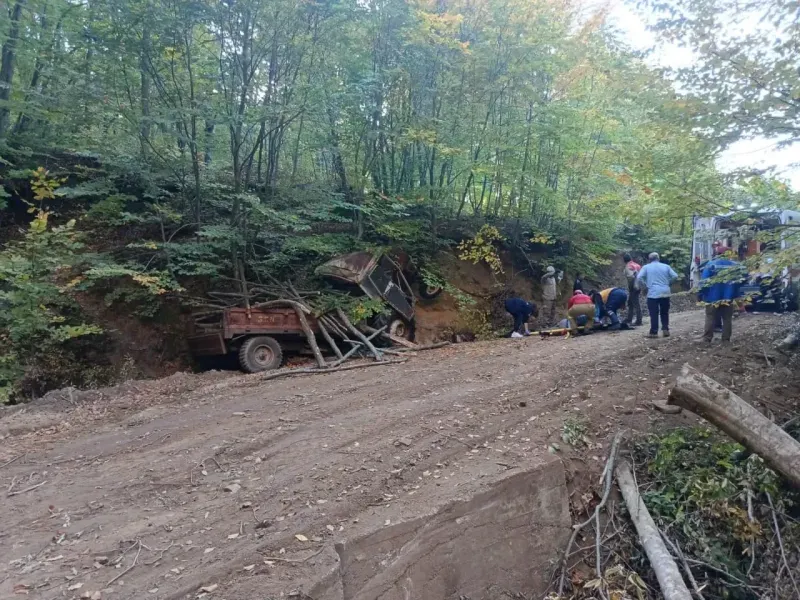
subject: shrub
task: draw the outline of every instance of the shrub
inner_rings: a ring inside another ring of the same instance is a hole
[[[82,247],[74,228],[74,220],[57,227],[48,227],[49,213],[39,209],[22,239],[10,242],[0,254],[0,338],[2,345],[0,352],[0,401],[6,402],[17,393],[26,374],[41,371],[39,363],[45,360],[52,362],[54,355],[62,354],[67,343],[75,338],[102,333],[100,328],[82,321],[79,308],[70,294],[74,281],[69,279],[78,252]]]

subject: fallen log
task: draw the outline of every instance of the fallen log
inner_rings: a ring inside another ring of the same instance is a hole
[[[328,366],[335,367],[347,360],[351,356],[358,350],[364,346],[359,342],[355,343],[357,344],[353,344],[352,348],[341,358],[335,361]],[[381,329],[370,335],[366,340],[370,341],[384,329]]]
[[[340,338],[344,339],[348,335],[343,326],[338,323],[332,316],[328,315],[321,315],[318,317],[318,321],[323,324],[331,330],[331,332]]]
[[[260,376],[260,380],[264,381],[282,377],[294,376],[305,374],[319,374],[332,373],[376,366],[381,366],[406,363],[408,359],[393,359],[391,360],[374,361],[355,364],[321,368],[317,367],[293,369],[288,369],[281,371],[274,371]]]
[[[335,341],[329,333],[326,328],[324,324],[320,321],[318,321],[318,325],[320,332],[325,339],[329,346],[334,352],[338,359],[342,359],[343,357],[341,351]]]
[[[649,513],[640,495],[629,465],[625,461],[616,467],[617,480],[631,519],[636,529],[640,541],[645,550],[652,568],[655,573],[665,600],[692,600],[692,596],[684,581],[676,564],[662,540],[660,532]]]
[[[687,364],[683,368],[676,385],[670,392],[668,404],[679,406],[699,415],[726,433],[736,441],[761,457],[769,467],[785,476],[790,483],[800,489],[800,444],[782,429],[763,416],[760,412],[729,390],[715,381],[692,368]]]
[[[420,347],[416,344],[403,338],[393,335],[387,332],[383,332],[381,336],[397,345],[405,347],[411,350],[416,350]],[[372,333],[376,330],[369,326],[364,326],[364,328],[367,332]]]
[[[413,348],[402,347],[398,348],[382,348],[383,352],[400,356],[405,355],[410,355],[415,356],[417,351],[421,351],[442,348],[451,345],[451,342],[447,341],[423,345],[419,345]]]
[[[357,337],[359,341],[365,345],[367,349],[371,352],[377,361],[383,360],[380,353],[377,349],[365,335],[353,325],[347,316],[341,308],[337,308],[336,313],[339,319],[353,335]]]

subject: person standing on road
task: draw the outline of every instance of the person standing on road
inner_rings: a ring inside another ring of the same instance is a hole
[[[578,327],[582,325],[586,333],[591,331],[595,313],[595,307],[591,297],[583,293],[581,289],[577,289],[568,302],[568,316],[571,333],[575,336],[578,332]]]
[[[515,297],[505,300],[505,310],[512,316],[514,323],[513,328],[506,337],[511,337],[515,332],[528,336],[530,333],[528,322],[531,316],[538,317],[538,311],[535,304],[528,302],[521,298]],[[524,332],[519,331],[524,328]]]
[[[736,298],[740,298],[740,287],[743,280],[743,275],[740,263],[722,256],[717,256],[706,264],[702,271],[698,293],[698,301],[705,306],[706,311],[703,341],[709,344],[713,339],[715,330],[721,325],[723,343],[730,343],[732,332],[732,324]]]
[[[648,257],[650,262],[640,270],[635,283],[640,290],[642,286],[647,287],[647,305],[651,323],[648,337],[654,338],[658,336],[659,326],[659,317],[664,337],[670,337],[669,324],[669,316],[671,292],[671,283],[679,278],[675,271],[668,265],[660,262],[660,255],[653,251]]]
[[[543,301],[543,317],[545,326],[550,326],[555,322],[556,310],[556,301],[558,296],[558,292],[555,267],[548,266],[545,273],[541,278]]]
[[[623,258],[625,262],[625,267],[624,272],[628,287],[628,299],[627,312],[625,322],[629,325],[635,324],[637,326],[642,326],[642,312],[640,302],[640,291],[636,286],[636,279],[642,267],[632,259],[631,255],[626,253]]]

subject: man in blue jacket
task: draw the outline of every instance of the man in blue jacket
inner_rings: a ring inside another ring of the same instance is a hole
[[[505,310],[512,316],[514,321],[513,328],[506,337],[511,337],[513,333],[522,333],[522,335],[530,335],[528,322],[531,316],[538,317],[538,310],[535,304],[528,302],[521,298],[515,297],[505,300]],[[519,331],[524,328],[524,332]]]
[[[701,274],[698,296],[698,301],[706,306],[706,314],[703,340],[709,343],[713,340],[714,330],[720,320],[722,324],[722,341],[726,343],[731,339],[735,300],[740,297],[740,287],[745,275],[743,269],[739,263],[720,255],[705,264]]]

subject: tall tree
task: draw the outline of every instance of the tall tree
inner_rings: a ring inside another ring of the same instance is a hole
[[[676,76],[686,90],[704,102],[697,107],[696,122],[712,137],[722,146],[743,136],[762,135],[790,145],[800,139],[800,15],[796,3],[783,0],[671,0],[663,1],[646,0],[644,4],[658,16],[653,26],[667,41],[691,48],[696,59],[692,66],[678,70]]]

